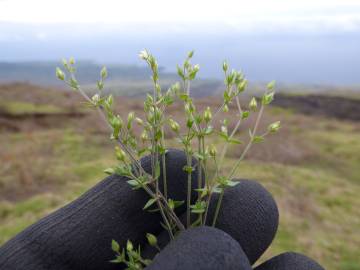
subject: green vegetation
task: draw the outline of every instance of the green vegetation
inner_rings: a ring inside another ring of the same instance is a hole
[[[272,137],[267,144],[256,146],[248,157],[241,165],[237,173],[237,177],[257,179],[273,193],[280,209],[280,226],[274,242],[261,260],[289,250],[304,252],[320,262],[326,269],[333,270],[337,269],[354,270],[358,268],[360,237],[358,232],[360,227],[360,169],[358,165],[360,158],[360,122],[337,120],[315,115],[305,116],[298,113],[274,107],[268,111],[266,122],[280,118],[284,127],[277,136]],[[45,125],[29,119],[26,128],[21,120],[12,120],[18,131],[6,130],[0,133],[0,163],[0,244],[4,242],[35,221],[79,196],[105,176],[103,170],[110,164],[114,164],[112,146],[108,141],[106,128],[94,125],[95,114],[88,113],[83,119],[63,118],[54,119]],[[115,98],[117,104],[122,104],[115,110],[120,112],[122,117],[126,117],[128,111],[133,111],[137,114],[141,114],[142,100],[132,99],[122,103],[122,98]],[[66,103],[69,99],[77,104],[76,95],[71,95],[65,99],[61,97],[62,92],[48,91],[56,105],[65,110],[69,110]],[[225,169],[230,167],[236,160],[237,151],[230,151],[224,162]],[[198,99],[203,109],[215,103],[217,99]],[[34,105],[42,94],[32,90]],[[167,145],[176,145],[175,138],[167,140]],[[15,96],[6,99],[15,101],[19,100],[19,91]],[[180,119],[175,109],[172,113],[176,122]],[[3,92],[0,86],[0,99],[10,91]],[[215,137],[212,143],[217,147],[219,142]],[[29,86],[25,85],[23,91],[28,92]],[[267,129],[262,125],[259,129]]]
[[[178,232],[194,227],[209,224],[215,227],[222,203],[225,190],[238,184],[233,178],[252,145],[262,143],[268,136],[277,132],[280,128],[280,121],[270,122],[265,130],[258,131],[265,110],[274,98],[274,81],[267,84],[265,93],[260,98],[252,97],[249,102],[247,110],[243,109],[240,103],[240,96],[245,90],[248,83],[241,71],[230,70],[226,60],[222,65],[225,85],[220,105],[199,110],[190,93],[191,85],[195,79],[200,67],[191,63],[194,52],[189,52],[183,64],[177,67],[177,72],[180,80],[164,90],[160,84],[158,63],[152,54],[145,50],[140,52],[139,57],[147,63],[152,73],[151,79],[153,84],[152,94],[147,94],[144,103],[144,117],[138,116],[133,112],[129,112],[126,121],[113,110],[114,98],[112,94],[104,96],[104,81],[109,76],[105,66],[100,70],[100,78],[97,82],[97,91],[91,98],[80,85],[76,77],[77,72],[74,59],[62,60],[64,72],[61,68],[56,67],[56,76],[84,98],[86,105],[96,110],[111,132],[111,140],[116,144],[115,152],[118,165],[104,170],[109,174],[116,174],[129,178],[127,182],[133,190],[142,189],[148,194],[149,198],[142,210],[151,212],[158,211],[161,215],[163,224],[169,235],[169,239],[173,240]],[[168,193],[168,181],[166,173],[166,160],[165,155],[168,148],[166,141],[165,130],[169,126],[179,143],[178,148],[182,149],[186,155],[187,164],[182,168],[187,174],[187,194],[183,201],[175,201]],[[111,262],[126,264],[128,269],[142,269],[150,263],[142,258],[139,250],[133,249],[130,238],[127,248],[121,250],[118,244],[113,240],[113,248],[117,258]],[[242,152],[230,169],[225,171],[222,166],[228,147],[236,148]],[[168,111],[176,101],[183,103],[183,114],[180,118],[187,124],[181,125],[169,115]],[[248,118],[255,114],[256,119],[248,132],[248,138],[244,141],[238,140],[238,132],[243,123],[248,122]],[[181,204],[186,204],[186,224],[182,223],[175,211]],[[208,211],[215,192],[219,194],[213,219],[209,219]],[[151,159],[151,172],[147,172],[139,160],[149,153]],[[217,137],[222,143],[220,153],[210,141]],[[231,112],[236,119],[235,127],[229,127],[230,105],[232,108]],[[213,127],[216,121],[221,121],[221,128]],[[136,125],[141,129],[140,134],[135,132]],[[193,157],[197,157],[197,165],[193,165]],[[193,192],[197,192],[196,199],[192,197]],[[224,117],[218,118],[222,111]]]
[[[53,105],[41,104],[39,105],[27,102],[18,102],[15,101],[11,102],[1,102],[0,104],[0,108],[6,113],[16,116],[16,115],[33,114],[47,114],[60,113],[64,111],[60,108]]]

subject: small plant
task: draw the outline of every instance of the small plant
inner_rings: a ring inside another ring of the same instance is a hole
[[[96,109],[111,131],[111,140],[116,141],[115,154],[119,163],[116,167],[105,169],[108,174],[119,174],[128,178],[128,184],[134,189],[144,189],[149,196],[149,200],[144,206],[144,210],[158,210],[162,217],[164,226],[169,234],[170,239],[174,239],[177,232],[191,227],[209,224],[215,227],[225,190],[238,184],[233,179],[241,162],[248,152],[253,144],[263,142],[266,136],[279,130],[280,126],[279,121],[270,124],[265,132],[259,133],[259,124],[266,108],[272,101],[274,97],[274,82],[268,83],[266,91],[260,99],[252,97],[248,105],[248,110],[243,109],[240,103],[240,96],[245,90],[248,82],[240,71],[230,70],[227,61],[222,66],[225,78],[225,88],[221,102],[218,108],[207,107],[203,112],[198,109],[191,95],[191,83],[196,77],[199,70],[199,65],[193,65],[191,61],[194,53],[190,52],[181,66],[177,66],[177,70],[180,80],[164,91],[160,86],[157,60],[145,49],[139,55],[151,69],[153,88],[152,94],[148,94],[145,99],[144,108],[145,117],[141,118],[131,111],[125,120],[114,112],[114,99],[112,95],[103,95],[104,82],[108,75],[105,66],[100,73],[100,78],[97,82],[97,92],[91,97],[81,88],[75,76],[76,72],[74,59],[63,60],[64,71],[59,68],[55,69],[57,77],[83,96],[88,105]],[[165,158],[166,148],[165,127],[169,127],[175,135],[187,158],[187,165],[183,168],[187,173],[187,194],[186,201],[175,201],[169,197]],[[127,269],[141,269],[151,262],[142,258],[140,252],[140,246],[136,251],[129,240],[126,249],[121,249],[117,243],[113,241],[112,248],[116,254],[114,262],[127,264]],[[225,173],[222,169],[228,146],[237,146],[241,151],[241,155],[230,170]],[[183,102],[184,114],[184,127],[166,114],[167,109],[176,101]],[[237,136],[241,125],[252,114],[256,114],[255,124],[251,128],[246,142],[240,141]],[[227,118],[219,119],[222,111],[226,116],[234,103],[237,113],[237,121],[233,128],[229,128],[229,122]],[[148,174],[141,165],[140,158],[147,154],[151,155],[152,174]],[[213,219],[209,221],[209,204],[215,192],[219,194]],[[174,210],[179,206],[186,203],[186,223],[182,223]],[[192,180],[199,184],[196,190],[197,196],[194,204],[192,204]],[[147,237],[149,244],[158,249],[156,237],[148,233]],[[193,156],[197,159],[198,172],[197,179],[192,179],[194,169]],[[208,143],[216,139],[221,140],[223,144],[219,152],[214,144]],[[134,132],[134,125],[140,126],[142,131],[139,135]],[[215,121],[221,122],[221,128],[215,128]],[[161,172],[163,179],[161,188],[159,179]]]

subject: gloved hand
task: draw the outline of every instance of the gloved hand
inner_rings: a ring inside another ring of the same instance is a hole
[[[0,247],[0,270],[76,270],[123,269],[123,265],[113,264],[108,262],[115,257],[111,247],[111,240],[115,239],[121,246],[125,246],[128,239],[142,246],[146,246],[145,234],[149,232],[158,236],[160,244],[164,247],[160,253],[154,257],[153,263],[145,269],[187,270],[196,269],[239,269],[247,270],[262,255],[274,238],[278,224],[278,212],[276,204],[269,192],[255,181],[243,180],[233,188],[226,190],[216,228],[205,226],[187,230],[179,234],[174,241],[167,245],[168,240],[160,224],[161,220],[160,215],[141,210],[149,198],[143,190],[131,190],[124,177],[113,175],[105,179],[76,200],[35,223]],[[168,190],[169,197],[175,200],[184,200],[186,196],[186,173],[182,170],[186,163],[186,155],[181,150],[169,150],[166,155]],[[257,270],[319,270],[323,268],[311,259],[297,253],[285,253],[275,257],[255,268]],[[151,172],[150,158],[144,158],[141,162],[147,172]],[[151,258],[155,255],[150,247],[145,249],[144,254]],[[210,206],[210,218],[214,211],[215,197]],[[178,215],[185,211],[184,207],[178,209]],[[197,183],[193,181],[193,188],[197,187]],[[193,179],[197,174],[195,169]]]

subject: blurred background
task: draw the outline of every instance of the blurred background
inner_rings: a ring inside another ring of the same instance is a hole
[[[192,85],[192,93],[201,108],[219,105],[223,84],[222,60],[228,60],[231,67],[242,70],[251,83],[241,99],[245,107],[251,96],[258,96],[263,92],[268,81],[277,80],[277,95],[273,104],[267,111],[262,128],[274,120],[281,120],[283,127],[280,133],[253,149],[238,171],[238,177],[257,179],[273,193],[280,209],[280,227],[274,243],[264,255],[261,260],[288,250],[303,252],[319,261],[327,269],[355,270],[360,268],[360,6],[359,0],[282,0],[164,1],[118,1],[112,0],[92,1],[0,0],[0,245],[35,221],[77,197],[105,176],[103,170],[115,163],[112,144],[108,139],[108,132],[94,113],[81,105],[81,98],[56,79],[55,68],[61,64],[61,59],[73,56],[77,63],[79,81],[88,92],[94,91],[101,67],[106,64],[109,74],[105,89],[116,96],[118,113],[125,115],[131,110],[141,114],[143,95],[151,90],[150,73],[138,56],[140,50],[147,48],[157,57],[161,70],[161,82],[164,89],[179,80],[176,74],[176,64],[181,64],[189,50],[195,50],[194,63],[200,64],[199,79]],[[228,153],[226,166],[230,166],[240,153],[237,148]],[[176,118],[181,116],[182,106],[175,105],[170,113]],[[176,145],[169,135],[168,145]],[[247,132],[245,125],[239,135]]]

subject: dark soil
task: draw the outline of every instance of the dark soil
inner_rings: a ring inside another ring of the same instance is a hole
[[[272,104],[279,107],[285,108],[289,108],[294,110],[305,114],[314,116],[319,115],[340,119],[356,121],[360,121],[360,100],[348,98],[331,96],[319,95],[291,96],[290,95],[278,94]]]

